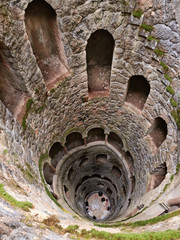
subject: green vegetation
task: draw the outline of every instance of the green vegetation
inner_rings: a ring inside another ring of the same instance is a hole
[[[171,86],[169,84],[166,89],[172,96],[173,94],[174,96],[175,92]]]
[[[48,226],[54,226],[60,223],[60,221],[56,215],[51,215],[51,216],[45,219],[44,219],[42,223],[43,223]]]
[[[178,103],[172,98],[171,97],[170,102],[173,107],[177,107],[178,105]]]
[[[77,231],[76,230],[80,227],[77,225],[70,225],[64,230],[69,233],[73,233]]]
[[[36,176],[34,172],[32,170],[29,164],[27,162],[26,164],[27,168],[26,169],[24,168],[19,164],[17,164],[17,166],[21,171],[23,174],[23,175],[27,181],[31,184],[36,182],[37,184],[37,181],[35,177]]]
[[[155,36],[149,35],[147,38],[148,41],[154,41],[159,42],[159,40],[154,37]]]
[[[56,91],[55,90],[53,87],[50,91],[51,95],[52,94]]]
[[[133,12],[133,16],[138,18],[139,20],[143,14],[143,11],[141,9],[137,9],[137,10]]]
[[[177,164],[176,169],[176,174],[175,172],[176,176],[179,172],[180,168],[180,164]]]
[[[178,108],[176,109],[171,111],[171,115],[172,115],[177,125],[179,131],[180,129],[180,108]]]
[[[22,120],[22,126],[25,131],[27,127],[26,123],[26,120],[28,116],[30,110],[33,103],[33,99],[29,99],[26,104],[26,110]]]
[[[145,24],[141,24],[140,27],[141,28],[145,30],[146,31],[152,31],[153,30],[153,26]]]
[[[167,189],[169,185],[170,184],[166,184],[164,188],[163,187],[163,191],[164,193]]]
[[[8,153],[8,150],[6,149],[4,149],[3,153],[4,155]]]
[[[169,67],[163,62],[161,60],[160,64],[163,68],[166,72],[167,71]]]
[[[153,50],[157,56],[163,56],[165,54],[163,50],[157,48]]]
[[[30,208],[34,208],[33,207],[32,203],[31,203],[27,201],[19,201],[15,199],[9,194],[4,190],[4,185],[2,184],[0,184],[0,197],[7,201],[7,202],[13,206],[17,207],[25,211],[29,211]]]
[[[167,74],[165,72],[164,77],[171,83],[172,82],[172,78]]]

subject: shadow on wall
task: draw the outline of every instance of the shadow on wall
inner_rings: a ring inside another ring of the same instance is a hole
[[[108,31],[104,30],[98,30],[91,34],[91,35],[88,41],[86,49],[87,68],[88,80],[88,89],[89,95],[90,97],[103,96],[107,96],[109,93],[110,82],[111,70],[112,61],[114,46],[114,40],[112,36]]]
[[[64,47],[62,42],[60,38],[60,34],[56,18],[56,13],[52,7],[44,0],[33,0],[28,6],[25,12],[25,21],[27,33],[35,56],[39,67],[43,75],[48,90],[52,88],[54,84],[62,80],[64,77],[69,75],[69,73],[67,65],[67,61],[66,57],[64,53]]]
[[[1,43],[0,44],[0,99],[9,110],[20,123],[21,121],[25,111],[25,104],[28,98],[27,94],[25,93],[21,90],[22,86],[19,86],[17,77],[15,74],[8,61],[8,57],[6,57],[6,55],[10,55],[8,48]]]

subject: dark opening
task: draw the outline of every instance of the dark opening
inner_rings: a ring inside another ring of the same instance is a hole
[[[96,156],[96,164],[99,165],[106,164],[107,160],[107,156],[104,154],[100,154]]]
[[[68,180],[71,181],[72,181],[74,173],[74,172],[73,168],[71,168],[68,173]]]
[[[53,144],[49,152],[49,156],[51,157],[51,163],[53,167],[56,167],[61,158],[66,154],[65,150],[64,149],[60,143],[58,142],[57,142]]]
[[[108,135],[108,143],[109,143],[113,146],[120,152],[122,152],[123,145],[122,141],[118,135],[112,132]]]
[[[122,174],[118,167],[114,166],[113,167],[111,171],[113,175],[114,174],[117,178],[120,178]]]
[[[108,31],[104,30],[98,30],[91,34],[91,36],[88,41],[86,49],[87,68],[88,80],[88,89],[89,93],[92,97],[98,95],[107,95],[109,91],[110,82],[111,68],[113,54],[114,46],[114,40],[112,36]]]
[[[100,128],[95,128],[93,129],[92,129],[88,132],[87,143],[95,141],[104,141],[105,139],[104,130]]]
[[[23,87],[18,86],[18,79],[11,67],[9,63],[7,58],[4,56],[3,51],[9,51],[6,49],[0,49],[0,99],[3,103],[20,123],[25,113],[26,100],[27,102],[28,97],[25,93],[20,90]]]
[[[162,182],[164,180],[167,173],[167,168],[166,163],[162,163],[151,172],[150,178],[148,186],[147,191],[149,191],[158,187]]]
[[[88,158],[86,158],[84,157],[81,161],[79,165],[80,168],[84,166],[88,163]]]
[[[50,166],[49,163],[45,163],[43,167],[43,172],[45,180],[46,180],[47,184],[51,185],[53,180],[54,171],[53,170]]]
[[[126,99],[126,101],[132,104],[136,107],[141,110],[143,109],[145,103],[150,91],[150,86],[148,82],[144,77],[140,75],[135,75],[137,76],[132,76],[129,80],[128,89]]]
[[[27,8],[25,12],[25,18],[26,30],[35,56],[40,69],[41,69],[43,76],[48,88],[52,88],[55,83],[63,79],[68,73],[67,66],[67,62],[65,57],[63,45],[60,36],[58,26],[56,20],[56,13],[52,7],[44,0],[35,0],[29,3]]]
[[[69,134],[66,139],[66,146],[69,151],[73,149],[74,148],[84,145],[84,140],[83,142],[82,136],[81,134],[77,132],[72,132],[74,133]]]
[[[161,117],[157,117],[154,121],[154,122],[151,128],[152,130],[150,132],[150,136],[152,137],[153,141],[157,148],[159,148],[166,138],[167,134],[167,125],[165,121]]]

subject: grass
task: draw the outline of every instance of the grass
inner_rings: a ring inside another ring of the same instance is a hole
[[[143,14],[143,11],[141,9],[137,9],[137,10],[133,12],[133,16],[138,18],[139,20]]]
[[[31,203],[27,201],[19,201],[15,199],[9,194],[4,190],[4,185],[2,184],[0,184],[0,197],[7,201],[9,204],[15,207],[17,207],[25,211],[29,211],[30,208],[34,208],[33,207],[32,203]]]
[[[180,168],[180,164],[177,164],[176,169],[176,174],[175,172],[176,176],[179,172]]]
[[[154,37],[155,36],[149,35],[147,38],[148,41],[158,41],[156,42],[160,41]]]
[[[166,73],[165,72],[164,77],[171,83],[172,82],[172,78]]]
[[[178,103],[172,98],[171,97],[170,102],[173,107],[177,107],[178,105]]]
[[[141,28],[145,30],[146,31],[152,31],[153,30],[153,26],[145,24],[141,24],[140,27]]]
[[[173,94],[174,96],[175,92],[171,86],[169,84],[166,89],[172,96]]]
[[[29,99],[26,104],[26,110],[22,120],[22,124],[21,124],[24,130],[26,130],[27,126],[26,124],[26,120],[28,116],[30,110],[33,103],[33,99]]]
[[[169,68],[165,63],[161,61],[160,64],[165,71],[167,71]]]
[[[145,232],[138,234],[140,233],[119,233],[113,234],[109,232],[102,231],[98,231],[94,229],[87,231],[84,229],[83,229],[80,234],[80,237],[82,237],[86,239],[101,239],[106,240],[104,239],[111,240],[156,240],[163,240],[178,239],[180,236],[180,231],[170,230],[162,232]]]
[[[163,50],[157,48],[153,50],[157,56],[164,56],[164,54],[165,54]]]

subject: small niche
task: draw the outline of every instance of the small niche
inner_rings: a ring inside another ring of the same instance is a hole
[[[66,153],[64,149],[60,143],[61,142],[58,142],[54,143],[50,149],[49,154],[49,155],[51,159],[51,163],[54,168],[55,168],[60,160]]]
[[[72,132],[74,133],[69,134],[66,139],[66,146],[68,150],[69,151],[80,146],[84,145],[84,139],[83,141],[82,136],[81,134],[77,132]]]
[[[44,177],[47,183],[47,184],[51,185],[53,181],[54,170],[52,168],[49,164],[50,163],[45,163],[43,167],[43,171]]]
[[[167,173],[167,168],[166,163],[163,163],[161,164],[157,167],[150,173],[150,177],[148,186],[147,191],[153,190],[154,189],[158,187],[162,182],[164,180]]]
[[[118,167],[114,166],[113,167],[111,171],[111,173],[115,175],[118,179],[120,178],[122,174]]]
[[[107,160],[107,155],[103,154],[100,154],[96,156],[96,163],[97,165],[101,165],[106,164]]]
[[[56,18],[56,13],[52,7],[44,0],[34,0],[28,4],[28,6],[25,12],[25,20],[26,30],[38,65],[42,73],[48,90],[50,90],[56,83],[61,81],[65,77],[69,74],[66,57],[64,53],[64,47],[60,37],[60,34]]]
[[[137,108],[141,110],[143,109],[145,103],[148,96],[150,92],[150,86],[147,80],[143,76],[139,75],[134,75],[136,76],[133,76],[129,79],[127,95],[126,96],[126,102],[128,102],[135,106]]]
[[[2,101],[6,108],[10,109],[9,110],[20,124],[21,122],[25,112],[26,107],[26,103],[29,97],[28,97],[26,93],[21,90],[22,86],[21,88],[18,83],[18,79],[10,65],[7,58],[4,54],[3,52],[7,52],[7,54],[10,54],[8,49],[0,42],[0,100]]]
[[[111,69],[112,60],[114,48],[114,40],[111,34],[106,30],[101,29],[96,31],[92,33],[88,41],[86,49],[87,70],[88,78],[88,89],[89,95],[90,97],[103,96],[108,96],[110,83]]]
[[[110,132],[110,134],[108,136],[108,143],[109,143],[113,146],[120,152],[122,152],[123,144],[123,143],[119,136],[116,134],[112,132]]]
[[[88,132],[87,143],[93,142],[96,141],[105,141],[105,139],[104,130],[100,128],[96,128],[92,129]]]
[[[71,168],[68,173],[68,180],[71,182],[73,178],[74,172],[73,168]]]
[[[156,117],[150,129],[150,133],[149,134],[151,137],[156,147],[159,148],[164,141],[165,141],[167,134],[167,124],[164,119],[160,118],[162,117]]]
[[[88,162],[88,158],[84,157],[80,162],[79,167],[81,168],[87,164]]]

